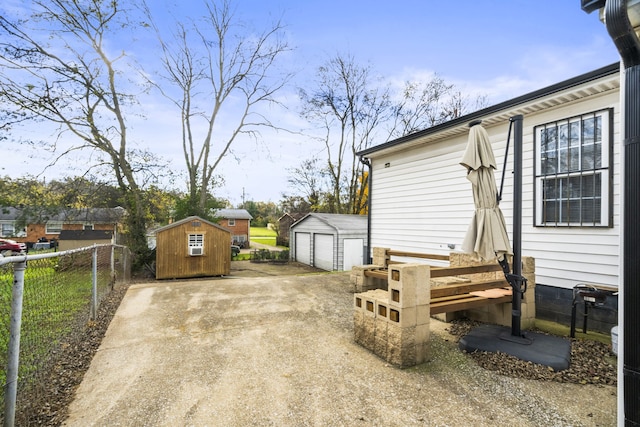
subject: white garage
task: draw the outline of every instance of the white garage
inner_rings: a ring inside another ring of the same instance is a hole
[[[355,265],[363,265],[367,242],[367,216],[318,213],[310,213],[292,225],[290,231],[290,252],[293,260],[328,271],[348,271]]]

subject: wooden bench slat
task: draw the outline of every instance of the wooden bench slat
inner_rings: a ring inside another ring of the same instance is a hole
[[[430,270],[430,277],[434,278],[452,276],[465,275],[472,274],[489,272],[502,271],[501,265],[497,264],[486,264],[475,266],[453,267],[432,267]]]
[[[498,298],[487,298],[468,295],[470,296],[460,299],[460,298],[447,301],[437,302],[430,302],[430,314],[437,314],[476,308],[492,304],[506,303],[512,301],[512,296],[506,296]]]
[[[446,261],[450,261],[450,255],[427,254],[408,252],[392,250],[387,251],[387,255],[392,256],[405,257],[425,259],[441,260]]]
[[[377,269],[373,270],[365,270],[363,274],[367,277],[379,278],[380,279],[387,280],[388,278],[388,271],[386,270],[382,270]]]
[[[466,294],[475,291],[482,291],[497,288],[508,287],[509,285],[507,281],[503,278],[501,279],[489,280],[485,281],[467,282],[458,284],[446,285],[431,288],[431,299],[449,295],[457,295]]]

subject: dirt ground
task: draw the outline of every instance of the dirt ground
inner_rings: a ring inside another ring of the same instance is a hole
[[[208,280],[168,281],[134,284],[129,288],[69,408],[66,426],[340,426],[344,425],[413,426],[613,426],[616,422],[616,388],[604,385],[584,385],[508,377],[479,367],[470,355],[461,353],[444,323],[433,320],[430,362],[405,370],[394,368],[353,342],[352,292],[347,273],[321,273],[300,265],[282,266],[235,262],[231,277]]]

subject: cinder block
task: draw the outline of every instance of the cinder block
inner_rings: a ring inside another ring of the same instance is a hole
[[[526,256],[522,258],[522,271],[523,275],[525,275],[531,273],[535,273],[535,258]]]
[[[375,309],[377,318],[382,318],[385,322],[388,321],[389,315],[389,306],[388,302],[384,301],[376,300],[376,307]]]
[[[354,310],[353,314],[354,322],[354,327],[363,327],[364,325],[364,313],[360,310]]]
[[[387,352],[388,344],[386,339],[381,339],[376,337],[375,339],[373,353],[385,360],[387,359]]]
[[[406,368],[411,367],[416,365],[416,346],[414,345],[409,346],[405,347],[397,347],[390,344],[387,348],[387,361],[393,364],[402,368]]]
[[[429,300],[429,266],[422,264],[398,264],[390,267],[388,275],[389,299],[391,304],[401,307],[411,307],[420,304],[426,304]]]
[[[420,326],[421,325],[429,325],[430,321],[430,306],[427,304],[423,305],[420,305],[416,307],[416,325]]]
[[[416,326],[415,335],[415,343],[416,345],[429,342],[430,336],[430,325],[428,324],[424,324],[422,325],[418,325]]]
[[[416,327],[411,327],[403,328],[393,324],[389,323],[387,328],[387,332],[389,345],[400,347],[407,346],[415,344],[416,331]]]
[[[388,338],[388,323],[386,319],[385,318],[377,317],[375,320],[375,328],[374,332],[376,339],[382,339],[386,341]]]
[[[415,349],[415,363],[416,365],[424,363],[430,360],[430,343],[428,342],[416,344]]]
[[[387,251],[391,249],[387,248],[382,248],[374,247],[372,251],[372,260],[373,264],[377,265],[385,269],[388,265],[388,262],[390,258],[387,254]]]
[[[362,346],[371,351],[374,351],[375,343],[375,338],[374,329],[373,327],[371,328],[366,328],[363,332],[361,344]]]
[[[390,309],[389,322],[397,326],[405,328],[408,327],[415,327],[417,323],[417,307],[406,307],[402,308],[396,307],[390,304]]]
[[[456,319],[458,319],[464,317],[463,313],[461,312],[449,312],[447,313],[442,313],[433,315],[432,317],[446,323],[449,323]]]

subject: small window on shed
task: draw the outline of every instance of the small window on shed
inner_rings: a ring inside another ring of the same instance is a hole
[[[189,255],[194,256],[203,255],[204,239],[204,234],[189,234],[188,239]]]

